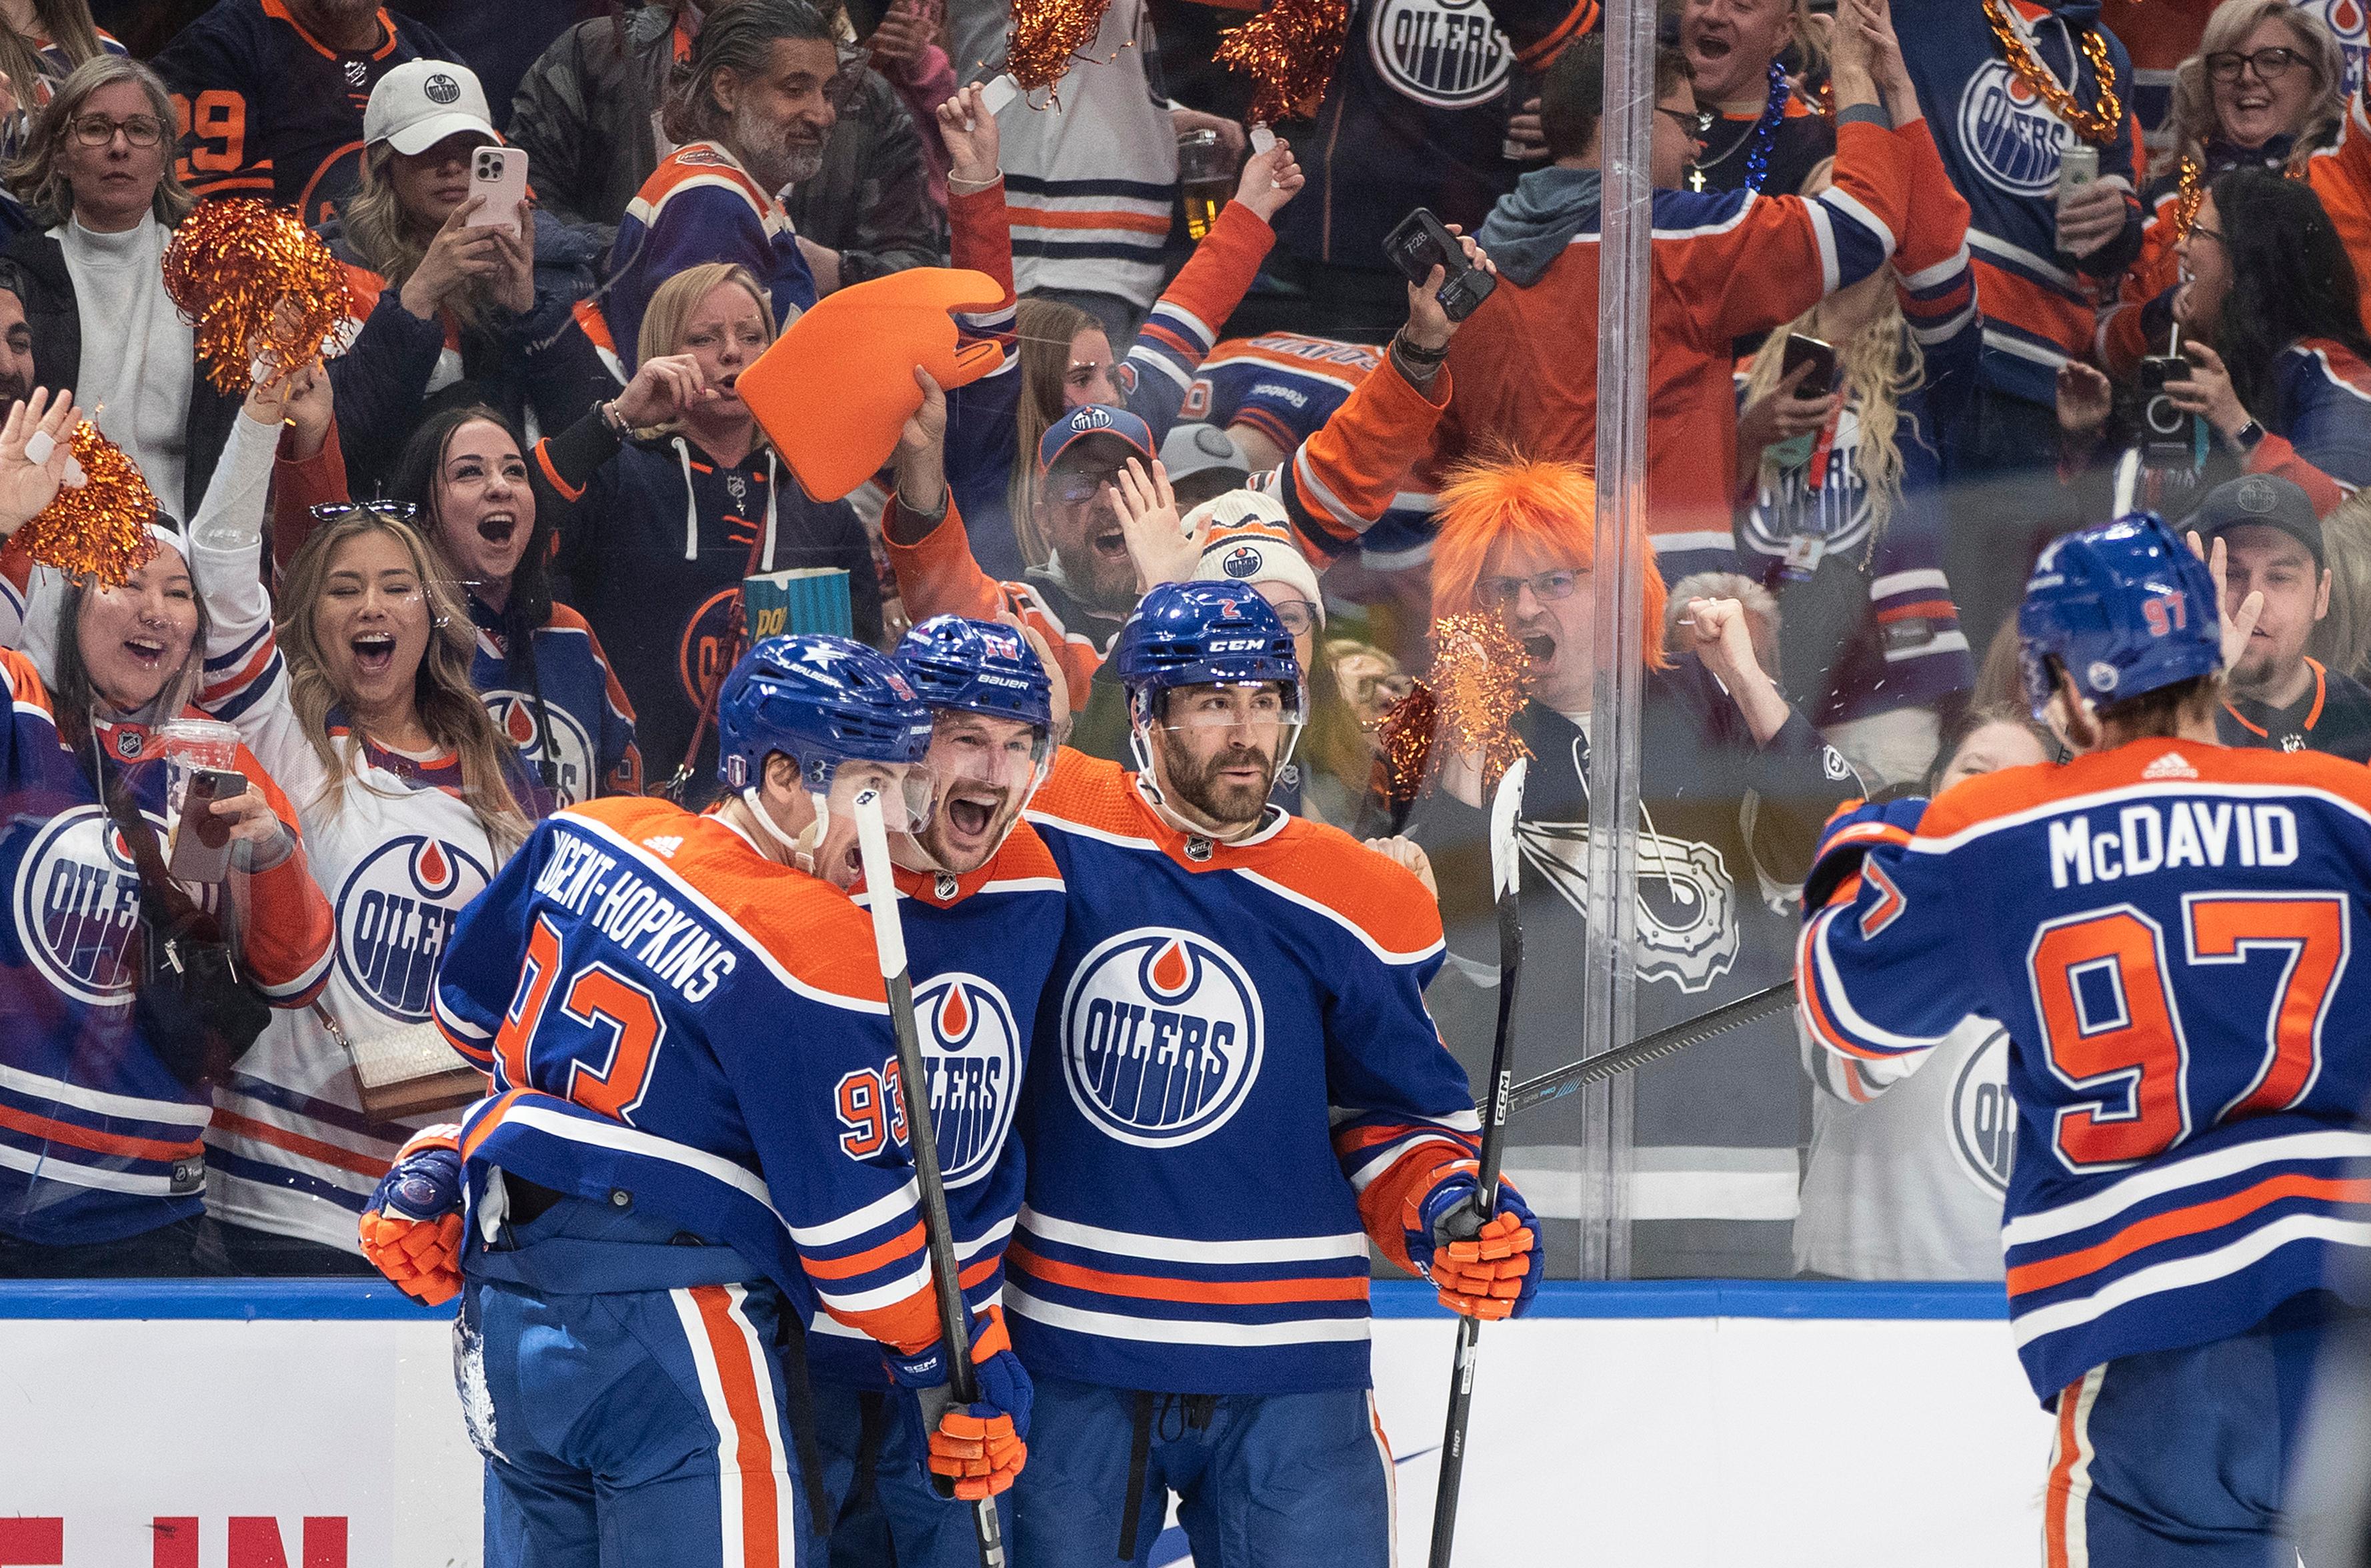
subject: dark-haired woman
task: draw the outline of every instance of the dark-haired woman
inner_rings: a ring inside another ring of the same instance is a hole
[[[2203,418],[2219,442],[2245,471],[2281,474],[2302,486],[2323,514],[2371,478],[2371,340],[2363,329],[2354,269],[2317,195],[2305,184],[2256,170],[2238,170],[2214,182],[2180,248],[2188,282],[2172,292],[2170,308],[2192,369],[2189,378],[2166,385],[2174,404]]]
[[[631,705],[597,638],[580,614],[552,599],[549,568],[553,525],[550,508],[538,508],[538,490],[514,429],[495,409],[474,405],[439,411],[416,430],[392,472],[391,498],[415,509],[415,521],[464,596],[477,635],[470,675],[498,727],[519,748],[526,775],[535,781],[534,814],[540,816],[600,794],[640,793],[642,777]],[[274,513],[283,521],[311,506],[349,500],[342,467],[332,463],[299,471],[284,461],[276,472]],[[280,546],[290,553],[302,541],[283,525]]]

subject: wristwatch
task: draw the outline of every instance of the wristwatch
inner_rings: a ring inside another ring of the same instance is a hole
[[[2226,439],[2229,445],[2237,454],[2246,457],[2262,441],[2267,432],[2259,421],[2251,418]]]

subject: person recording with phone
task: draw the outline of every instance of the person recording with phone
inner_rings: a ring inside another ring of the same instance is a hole
[[[347,271],[354,332],[350,352],[330,362],[341,441],[352,486],[365,495],[392,472],[411,432],[439,411],[484,403],[520,425],[530,408],[544,431],[563,430],[612,386],[591,345],[569,317],[573,303],[594,292],[596,247],[586,237],[509,197],[524,188],[525,153],[501,144],[475,74],[455,62],[419,59],[395,68],[374,87],[365,114],[364,162],[357,191],[320,233]]]

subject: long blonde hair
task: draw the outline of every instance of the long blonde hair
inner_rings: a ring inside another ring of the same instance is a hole
[[[2331,581],[2329,611],[2309,634],[2307,651],[2332,672],[2362,679],[2366,664],[2371,664],[2371,495],[2358,490],[2321,520],[2325,556]]]
[[[37,49],[37,41],[46,41],[64,54],[74,67],[104,52],[87,0],[32,0],[32,9],[45,39],[39,40],[19,32],[0,17],[0,69],[15,86],[20,101],[32,108],[46,73]]]
[[[329,776],[321,803],[335,811],[352,769],[351,751],[361,736],[350,737],[344,754],[328,732],[329,710],[344,699],[326,669],[317,633],[318,608],[333,558],[347,542],[370,533],[383,533],[399,541],[410,556],[431,620],[429,640],[414,676],[414,697],[420,720],[435,743],[455,752],[460,764],[463,796],[497,855],[505,856],[526,837],[531,824],[511,790],[503,763],[516,748],[497,730],[470,678],[476,635],[469,615],[446,581],[433,569],[436,559],[416,529],[395,509],[367,505],[316,530],[295,553],[282,582],[277,638],[290,677],[292,705],[305,734]]]
[[[384,143],[367,149],[355,191],[341,209],[343,234],[353,253],[389,287],[400,291],[424,258],[434,231],[422,235],[407,221],[389,171],[395,150],[391,144]],[[482,333],[491,323],[491,282],[473,277],[447,294],[443,302],[468,332]]]
[[[1021,386],[1015,410],[1016,455],[1008,483],[1008,511],[1025,561],[1041,568],[1052,555],[1051,546],[1035,518],[1037,446],[1046,430],[1065,411],[1063,393],[1073,340],[1082,331],[1105,331],[1101,321],[1082,308],[1053,299],[1027,298],[1017,303],[1015,324]]]
[[[2344,117],[2344,58],[2339,42],[2323,19],[2285,0],[2222,0],[2209,17],[2198,48],[2176,68],[2168,122],[2169,145],[2151,161],[2149,173],[2156,178],[2177,172],[2185,158],[2194,158],[2204,167],[2204,146],[2215,131],[2215,106],[2204,62],[2209,54],[2238,52],[2249,35],[2268,17],[2278,17],[2287,24],[2315,77],[2315,92],[2284,166],[2289,173],[2302,172],[2315,149],[2335,141]]]
[[[1885,287],[1881,305],[1869,321],[1837,349],[1840,389],[1845,391],[1858,429],[1856,464],[1870,510],[1870,540],[1873,545],[1901,502],[1903,467],[1900,444],[1901,401],[1923,382],[1922,360],[1910,350],[1909,331],[1893,289]],[[1825,301],[1769,336],[1753,357],[1747,377],[1747,402],[1769,394],[1780,381],[1787,336],[1793,331],[1822,339]],[[1759,478],[1764,488],[1776,484],[1777,466],[1765,455]],[[1914,438],[1917,434],[1914,416],[1909,421]],[[1890,263],[1882,276],[1891,279]]]
[[[691,314],[711,291],[728,282],[739,286],[758,304],[769,347],[779,331],[769,293],[751,270],[742,264],[719,261],[691,267],[668,278],[653,294],[645,309],[636,341],[637,363],[682,352],[682,343]],[[683,428],[679,420],[647,428],[642,434],[667,434]],[[762,424],[757,426],[755,450],[762,450],[768,442]]]

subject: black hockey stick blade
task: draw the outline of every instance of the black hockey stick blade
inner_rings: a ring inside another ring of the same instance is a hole
[[[1517,835],[1529,759],[1516,760],[1502,776],[1492,797],[1489,822],[1489,850],[1500,943],[1500,985],[1487,1101],[1476,1108],[1484,1115],[1477,1182],[1484,1214],[1495,1212],[1512,1088],[1513,1037],[1522,951],[1520,913],[1520,848]],[[1479,1319],[1459,1318],[1428,1558],[1429,1568],[1450,1568],[1478,1350]]]
[[[1509,1110],[1509,1115],[1568,1096],[1581,1089],[1678,1053],[1710,1039],[1791,1009],[1797,1000],[1797,982],[1791,977],[1617,1048],[1525,1081],[1512,1090]]]
[[[980,1397],[971,1348],[970,1314],[961,1288],[956,1252],[929,1102],[926,1070],[920,1046],[894,873],[878,790],[865,790],[854,802],[860,853],[899,1065],[900,1092],[914,1165],[951,1392],[955,1403],[969,1405]],[[970,1505],[982,1568],[1008,1568],[996,1501],[989,1496]]]

